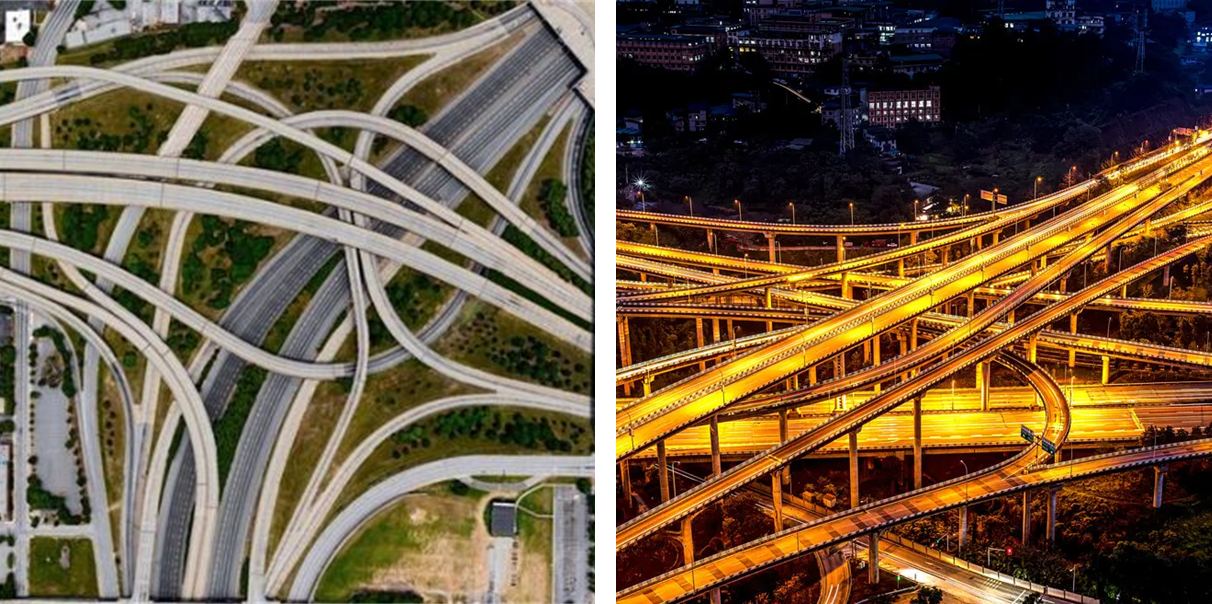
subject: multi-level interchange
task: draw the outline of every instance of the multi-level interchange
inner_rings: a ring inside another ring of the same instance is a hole
[[[0,125],[11,129],[11,145],[0,151],[1,244],[8,255],[0,275],[10,399],[4,406],[5,504],[0,513],[0,577],[15,596],[116,600],[311,600],[333,585],[326,598],[347,599],[353,591],[424,592],[422,571],[408,566],[434,553],[426,539],[454,548],[440,527],[408,533],[383,522],[440,523],[399,507],[400,501],[466,501],[467,551],[444,584],[444,598],[588,602],[591,456],[592,235],[581,204],[582,159],[593,119],[592,10],[583,3],[524,3],[494,15],[456,5],[457,26],[427,24],[406,36],[357,39],[357,32],[392,27],[369,19],[343,31],[323,23],[348,11],[403,11],[406,23],[434,6],[312,7],[268,0],[240,4],[231,31],[208,45],[169,45],[132,58],[105,46],[75,52],[60,47],[68,28],[89,11],[135,10],[126,3],[61,0],[50,5],[22,67],[0,70],[0,85],[14,94],[0,109]],[[556,232],[536,198],[560,181],[579,233]],[[395,541],[388,569],[373,575],[342,558]],[[517,516],[512,534],[499,535],[495,505],[504,501]],[[45,453],[67,439],[63,459]],[[491,494],[493,527],[481,520]]]
[[[1207,367],[1212,359],[1206,352],[1181,350],[1077,332],[1082,309],[1208,313],[1208,303],[1124,297],[1127,285],[1207,247],[1212,239],[1198,229],[1198,217],[1212,208],[1205,195],[1190,195],[1212,177],[1211,134],[1201,131],[1047,196],[992,212],[899,224],[853,226],[774,224],[620,211],[617,219],[654,230],[678,226],[682,237],[700,228],[712,253],[619,241],[617,305],[620,398],[616,414],[616,462],[625,499],[630,499],[629,461],[656,456],[661,502],[616,527],[617,546],[621,552],[660,531],[689,531],[683,521],[740,489],[759,492],[776,532],[618,591],[618,602],[672,602],[707,592],[783,561],[813,553],[821,566],[822,601],[847,601],[850,566],[832,561],[838,545],[857,540],[871,561],[891,555],[897,568],[912,568],[984,601],[1017,601],[1024,591],[1045,591],[1056,601],[1083,601],[1081,596],[1045,586],[993,581],[965,566],[948,566],[885,530],[904,522],[959,508],[961,544],[967,534],[967,505],[1008,495],[1050,493],[1047,537],[1054,536],[1056,493],[1069,481],[1149,466],[1155,469],[1157,506],[1168,462],[1212,454],[1212,440],[1205,439],[1061,461],[1066,450],[1138,439],[1141,422],[1179,426],[1190,411],[1179,406],[1132,409],[1130,403],[1200,400],[1207,382],[1107,385],[1112,363]],[[849,456],[850,504],[824,517],[785,491],[788,464],[800,456],[830,450]],[[913,491],[859,506],[859,452],[912,448]],[[630,320],[666,316],[696,322],[697,348],[633,364]],[[923,453],[961,449],[1020,451],[1003,462],[938,484],[922,484]],[[776,238],[790,233],[836,244],[836,261],[808,268],[778,262]],[[1160,230],[1186,226],[1187,241],[1130,267],[1116,260],[1121,245]],[[1074,367],[1076,363],[1100,365],[1103,386],[1060,383],[1036,363],[1044,354]],[[693,455],[711,458],[711,475],[670,495],[668,460]],[[730,232],[763,233],[770,252],[742,258],[714,253],[717,235]],[[959,393],[940,387],[962,370],[975,368],[977,388]],[[847,242],[874,238],[899,242],[853,258]],[[1029,387],[990,389],[992,371],[1007,371]],[[1085,263],[1102,263],[1105,277],[1071,288]],[[765,322],[764,332],[734,339],[733,321]],[[653,380],[666,372],[694,367],[697,373],[656,389]],[[847,351],[863,349],[863,367],[845,367]],[[722,455],[745,460],[722,472]],[[1018,435],[1020,423],[1035,435],[1030,444]],[[878,417],[879,433],[862,429]],[[1014,407],[994,415],[990,406]],[[833,377],[818,381],[818,368]]]

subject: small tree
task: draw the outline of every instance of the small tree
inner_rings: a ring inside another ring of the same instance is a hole
[[[943,595],[940,589],[932,587],[922,587],[910,602],[910,604],[940,604],[942,600]]]

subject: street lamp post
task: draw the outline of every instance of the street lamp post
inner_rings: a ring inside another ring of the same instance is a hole
[[[690,215],[692,217],[694,216],[693,209],[693,202],[691,197],[690,196],[686,196],[686,198],[685,198],[689,205]]]
[[[997,208],[997,199],[999,191],[998,187],[993,188],[993,198],[991,202],[991,211],[995,212]]]
[[[853,227],[854,223],[854,206],[853,202],[850,202],[849,205],[851,224]]]
[[[736,205],[738,212],[738,221],[739,221],[743,220],[742,207],[739,201],[740,200],[734,199],[734,204]]]
[[[1038,185],[1042,180],[1042,176],[1037,176],[1034,182],[1034,187],[1033,200],[1038,198]]]
[[[914,207],[913,220],[915,221],[918,219],[919,213],[918,209],[919,201],[920,200],[916,199],[914,201]]]
[[[795,212],[795,208],[793,202],[789,202],[788,205],[791,211],[792,217],[792,225],[796,224]]]
[[[748,272],[747,265],[749,257],[749,253],[745,253],[744,255],[743,264],[744,273],[746,280],[748,277]]]
[[[781,263],[781,242],[775,240],[776,255],[777,263]]]

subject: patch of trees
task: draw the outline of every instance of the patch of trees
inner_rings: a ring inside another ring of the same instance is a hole
[[[264,368],[249,365],[245,367],[238,379],[234,393],[222,416],[214,424],[214,431],[220,480],[224,483],[234,457],[238,443],[248,416],[259,392],[268,374]]]
[[[392,457],[398,459],[414,451],[466,439],[493,441],[503,445],[513,445],[530,450],[566,453],[592,435],[579,425],[562,420],[552,420],[546,417],[535,418],[516,412],[509,414],[501,410],[487,407],[468,407],[424,420],[394,434],[392,438],[393,446]]]
[[[428,121],[429,117],[425,110],[414,105],[401,105],[392,108],[388,115],[389,118],[414,128],[421,126]]]
[[[28,479],[27,496],[27,502],[31,509],[53,512],[58,520],[63,524],[76,525],[86,522],[85,518],[81,515],[72,514],[66,503],[66,499],[45,489],[40,478],[35,474],[30,474]]]
[[[109,210],[108,206],[89,204],[67,204],[61,216],[62,233],[66,242],[83,251],[90,252],[96,251],[99,238],[99,231],[102,224],[109,216]]]
[[[272,17],[270,35],[276,40],[282,40],[286,25],[303,29],[304,41],[322,40],[332,32],[353,41],[393,39],[405,37],[409,30],[462,29],[479,22],[482,14],[495,15],[512,8],[513,2],[394,2],[370,5],[356,5],[336,10],[320,10],[323,3],[283,3]]]
[[[429,317],[429,312],[416,312],[420,309],[431,309],[440,304],[446,293],[442,283],[426,274],[403,269],[408,272],[390,281],[385,289],[392,307],[400,312],[401,319],[410,329],[418,329]],[[394,338],[376,313],[368,318],[368,329],[372,346],[379,346],[394,342]]]
[[[582,162],[580,168],[580,177],[581,199],[585,209],[584,216],[592,228],[594,222],[594,176],[595,172],[594,155],[594,141],[595,137],[592,122],[589,127],[589,133],[586,141],[583,146]]]
[[[201,215],[201,231],[193,241],[191,254],[186,255],[182,267],[184,289],[202,297],[207,306],[216,310],[222,310],[230,305],[236,288],[251,278],[259,264],[267,257],[273,246],[273,237],[256,235],[251,224],[244,221],[224,219],[211,215]],[[206,266],[204,258],[211,258],[211,266]]]
[[[566,205],[567,193],[567,186],[558,179],[546,179],[541,184],[539,199],[551,226],[558,234],[564,237],[576,237],[579,232],[574,218],[568,210]]]
[[[304,156],[304,149],[296,144],[293,145],[289,142],[284,142],[280,137],[276,137],[263,144],[254,152],[253,165],[259,168],[293,174],[297,174],[300,163]]]
[[[113,62],[122,62],[155,55],[165,54],[181,48],[192,48],[223,44],[236,33],[239,26],[238,21],[234,19],[226,22],[213,23],[209,22],[193,23],[151,33],[115,39],[111,49],[91,55],[89,59],[92,65]]]
[[[421,603],[425,601],[423,597],[415,592],[409,591],[398,592],[396,591],[356,591],[350,598],[350,602],[357,603]]]
[[[43,323],[31,333],[36,338],[46,337],[50,339],[62,361],[63,368],[62,375],[62,380],[60,384],[63,394],[69,399],[75,396],[77,390],[73,368],[73,354],[67,344],[65,335],[61,332]]]

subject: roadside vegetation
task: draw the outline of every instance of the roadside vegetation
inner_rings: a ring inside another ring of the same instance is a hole
[[[29,595],[33,597],[48,598],[98,598],[97,578],[92,543],[89,539],[65,539],[35,536],[30,540],[29,563]]]
[[[431,36],[467,28],[487,18],[504,12],[513,6],[512,2],[483,1],[419,2],[328,7],[314,3],[281,3],[277,9],[263,37],[274,42],[306,42],[379,41]]]

